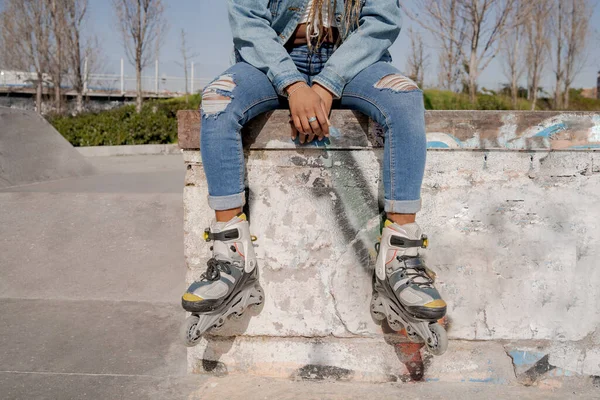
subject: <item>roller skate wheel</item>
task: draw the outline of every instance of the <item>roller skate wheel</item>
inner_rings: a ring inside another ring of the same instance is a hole
[[[375,310],[379,307],[377,306],[381,307],[381,304],[377,304],[378,302],[378,294],[373,294],[373,295],[370,306],[371,315],[373,319],[377,322],[383,321],[386,317],[386,315],[382,312]]]
[[[184,345],[188,347],[192,347],[197,345],[200,341],[202,337],[202,332],[198,333],[195,333],[199,318],[198,316],[192,315],[185,320],[180,329],[180,337]]]
[[[255,303],[249,305],[250,310],[255,310],[259,309],[262,305],[264,301],[264,294],[262,288],[259,286],[255,286],[256,293],[255,302]]]
[[[377,321],[382,321],[386,318],[385,315],[379,312],[372,310],[371,313],[373,319]]]
[[[224,324],[225,320],[222,317],[212,326],[211,331],[212,332],[219,332],[222,328]]]
[[[382,321],[386,318],[385,314],[382,313],[378,311],[375,311],[375,304],[371,304],[371,315],[374,320],[378,322]]]
[[[231,318],[236,321],[242,319],[243,315],[243,311],[242,313],[239,313],[235,312],[231,314]]]
[[[409,326],[406,327],[406,335],[409,340],[413,343],[422,343],[423,341],[423,339]]]
[[[444,354],[447,349],[448,343],[447,333],[443,327],[437,323],[429,324],[429,329],[433,337],[433,341],[428,339],[425,343],[428,350],[431,354],[438,356]]]
[[[392,330],[397,331],[399,331],[403,329],[403,327],[402,323],[396,320],[394,320],[390,318],[388,318],[388,324]]]
[[[372,297],[371,302],[370,304],[372,309],[376,307],[377,305],[381,305],[381,303],[378,304],[379,296],[376,294],[375,293]]]

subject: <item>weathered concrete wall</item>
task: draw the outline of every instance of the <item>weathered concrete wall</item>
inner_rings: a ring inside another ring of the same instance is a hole
[[[375,255],[374,245],[380,230],[383,191],[380,175],[382,154],[377,141],[377,130],[365,120],[356,120],[350,112],[339,112],[332,117],[342,133],[323,148],[297,147],[286,141],[278,112],[267,121],[254,121],[247,136],[248,160],[249,211],[252,233],[259,237],[257,251],[266,302],[259,315],[229,322],[222,332],[189,351],[191,371],[242,372],[276,376],[328,376],[376,381],[419,379],[419,373],[429,379],[464,380],[509,383],[518,379],[529,382],[570,374],[600,375],[600,288],[600,271],[597,267],[600,238],[600,152],[573,150],[566,151],[430,150],[423,190],[423,209],[418,220],[432,241],[425,254],[428,265],[438,272],[437,284],[449,306],[447,324],[451,340],[449,352],[441,357],[420,359],[417,349],[392,332],[385,335],[370,317],[371,276]],[[186,150],[184,155],[188,168],[184,193],[185,221],[185,249],[190,281],[202,274],[210,251],[200,237],[213,216],[206,204],[207,190],[198,151]],[[508,115],[464,112],[438,118],[434,112],[428,115],[428,130],[439,140],[441,126],[450,127],[454,143],[469,143],[496,148],[511,140],[492,136],[491,118],[498,122],[523,118]],[[547,129],[545,115],[538,127],[518,127],[514,132],[522,146],[555,148],[554,140],[595,144],[599,118],[594,114],[551,115],[552,121],[563,121],[564,128],[541,140],[525,140],[523,131],[535,138],[534,131]],[[180,131],[194,129],[192,113],[180,117]],[[471,139],[458,131],[469,114],[474,117],[470,127]],[[529,114],[525,120],[537,120]]]

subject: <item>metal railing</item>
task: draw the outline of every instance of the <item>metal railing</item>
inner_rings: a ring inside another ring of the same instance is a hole
[[[128,76],[124,74],[124,63],[121,59],[121,74],[89,74],[84,83],[84,93],[102,92],[126,94],[137,91],[136,76]],[[158,64],[157,62],[154,76],[143,75],[141,81],[143,92],[161,95],[181,95],[186,93],[186,79],[183,77],[163,75],[159,75]],[[23,88],[30,89],[35,88],[38,78],[36,73],[24,71],[16,71],[0,70],[0,86],[6,91],[11,91],[12,87],[16,91]],[[202,90],[211,80],[194,77],[194,67],[193,62],[190,66],[190,76],[187,80],[187,93],[196,93]],[[64,75],[60,87],[67,91],[73,88],[74,76]],[[43,73],[43,85],[47,88],[53,87],[51,76]]]

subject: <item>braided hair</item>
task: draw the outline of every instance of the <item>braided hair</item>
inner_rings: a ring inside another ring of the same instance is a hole
[[[335,0],[332,11],[331,0],[314,0],[310,9],[306,32],[308,45],[311,47],[315,46],[318,48],[327,38],[324,27],[325,25],[332,26],[334,13],[337,5],[337,1],[345,1],[344,17],[340,31],[346,35],[354,25],[358,27],[362,2],[359,0]],[[327,24],[324,20],[323,6],[326,1],[328,19]],[[344,39],[340,37],[338,40]]]

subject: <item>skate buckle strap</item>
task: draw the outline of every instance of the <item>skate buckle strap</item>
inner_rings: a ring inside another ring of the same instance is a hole
[[[426,270],[426,266],[425,265],[419,257],[401,257],[401,261],[403,261],[406,267],[406,268],[422,270]]]
[[[239,233],[237,229],[228,230],[228,231],[219,232],[215,233],[210,231],[210,228],[206,228],[203,235],[203,239],[207,242],[214,241],[214,240],[221,241],[227,241],[237,239],[239,238]],[[253,242],[257,241],[257,237],[251,234],[251,241]]]
[[[422,235],[420,240],[413,240],[397,236],[391,236],[390,243],[392,246],[404,248],[410,248],[419,247],[425,249],[427,248],[429,243],[426,235]]]
[[[206,228],[203,237],[206,242],[215,241],[228,241],[238,239],[240,237],[238,229],[233,229],[220,232],[211,232],[210,228]]]

